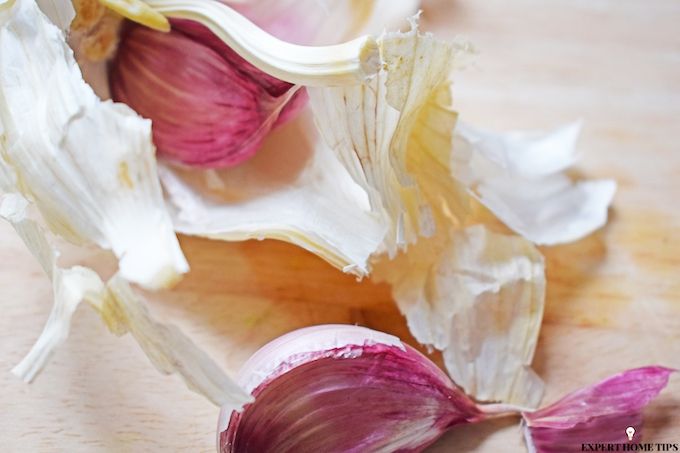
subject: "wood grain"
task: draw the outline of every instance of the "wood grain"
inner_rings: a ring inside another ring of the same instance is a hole
[[[590,177],[614,177],[620,185],[609,223],[604,229],[578,243],[545,249],[549,279],[546,314],[534,367],[548,384],[545,402],[552,402],[564,393],[627,368],[656,363],[678,367],[680,363],[680,130],[680,3],[675,0],[517,0],[513,1],[433,0],[425,3],[424,26],[444,37],[466,36],[479,51],[476,60],[455,76],[454,90],[458,109],[467,122],[499,129],[550,127],[581,118],[586,126],[579,145],[584,154],[578,173]],[[185,388],[178,378],[159,376],[130,337],[111,336],[93,313],[84,307],[76,313],[71,336],[36,382],[26,386],[8,372],[28,350],[47,318],[51,296],[50,284],[9,227],[0,225],[0,297],[3,309],[0,325],[0,450],[50,452],[214,451],[217,409]],[[229,244],[184,237],[182,243],[193,272],[172,292],[152,295],[153,310],[175,322],[222,365],[233,373],[254,350],[275,336],[301,326],[332,322],[353,322],[393,333],[413,342],[386,286],[366,281],[359,283],[298,248],[273,241]],[[516,419],[454,429],[431,449],[435,452],[525,452]],[[645,439],[654,442],[680,442],[680,379],[676,375],[665,392],[646,409]],[[104,270],[111,263],[101,253],[90,252],[86,259]]]

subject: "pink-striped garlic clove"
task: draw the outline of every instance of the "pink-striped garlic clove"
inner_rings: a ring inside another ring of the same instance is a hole
[[[366,451],[420,451],[432,443],[451,426],[480,420],[485,417],[476,404],[454,385],[446,375],[422,354],[392,336],[356,326],[320,326],[295,331],[265,346],[252,357],[240,372],[240,382],[255,398],[254,402],[245,406],[242,412],[222,413],[219,430],[219,447],[221,452],[280,452],[320,451],[327,452]]]
[[[196,22],[176,19],[171,21],[172,30],[166,34],[130,22],[124,31],[110,71],[110,85],[113,98],[130,106],[139,114],[153,121],[153,137],[160,156],[170,161],[190,166],[212,168],[235,166],[253,156],[270,130],[289,119],[303,106],[306,99],[304,91],[296,91],[296,87],[264,73],[247,62],[204,26]]]

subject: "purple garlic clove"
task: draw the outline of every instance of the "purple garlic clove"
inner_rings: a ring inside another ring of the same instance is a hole
[[[391,336],[356,326],[321,326],[296,331],[278,339],[258,351],[245,366],[241,373],[241,382],[255,397],[255,401],[244,408],[241,413],[222,414],[219,441],[221,452],[274,452],[421,451],[436,440],[451,426],[480,420],[485,417],[476,404],[454,385],[446,375],[421,353]]]
[[[253,156],[270,130],[275,126],[291,119],[305,103],[306,95],[290,84],[277,79],[257,69],[237,54],[203,25],[189,20],[171,20],[172,30],[166,34],[130,22],[124,32],[110,71],[110,86],[114,100],[126,103],[141,115],[152,120],[154,141],[160,156],[174,162],[196,167],[213,168],[235,166]]]
[[[529,452],[544,453],[582,451],[584,445],[611,444],[640,443],[642,428],[642,409],[667,385],[670,375],[674,370],[657,366],[649,366],[626,371],[611,377],[592,386],[581,389],[570,394],[548,407],[532,412],[523,413],[526,428],[525,435]]]

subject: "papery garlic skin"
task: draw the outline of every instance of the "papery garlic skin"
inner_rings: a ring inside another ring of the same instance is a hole
[[[135,292],[126,280],[116,273],[106,284],[92,269],[80,266],[63,268],[58,265],[59,250],[54,244],[53,236],[30,215],[31,206],[24,197],[16,193],[0,194],[0,217],[10,222],[29,250],[37,260],[52,283],[54,300],[49,317],[41,334],[26,356],[11,370],[15,375],[28,382],[32,381],[45,366],[55,351],[67,338],[71,325],[72,316],[81,303],[86,302],[96,310],[110,331],[120,336],[130,332],[154,366],[163,374],[179,374],[189,388],[202,395],[218,406],[239,409],[252,398],[247,393],[221,370],[209,356],[198,347],[177,328],[157,321],[150,312],[144,299]],[[0,165],[0,187],[5,187],[15,178]]]
[[[537,407],[543,394],[543,383],[531,366],[539,335],[543,315],[546,283],[543,258],[532,244],[521,237],[498,234],[480,224],[465,228],[453,229],[432,239],[422,239],[393,261],[382,260],[376,263],[374,276],[392,285],[392,293],[407,320],[410,330],[418,341],[442,350],[445,365],[453,380],[478,401],[507,403],[527,407]]]
[[[109,78],[113,98],[130,106],[139,114],[153,121],[153,137],[160,156],[170,161],[188,165],[209,168],[234,166],[251,157],[260,147],[264,138],[272,128],[291,118],[304,106],[305,96],[304,92],[257,69],[237,54],[201,24],[186,20],[172,20],[172,31],[164,33],[131,23],[124,32],[115,58],[112,62]]]
[[[368,258],[380,245],[385,235],[385,227],[370,209],[365,192],[354,182],[332,152],[316,133],[308,112],[304,112],[289,124],[272,132],[256,155],[251,159],[235,167],[208,171],[196,169],[181,169],[168,165],[159,165],[159,173],[164,186],[176,230],[181,233],[228,241],[272,239],[289,242],[316,254],[337,268],[360,277],[368,274]]]
[[[165,208],[156,168],[150,122],[141,118],[127,106],[99,99],[84,81],[61,30],[51,23],[32,0],[18,0],[0,13],[0,122],[4,137],[0,145],[0,166],[7,166],[17,177],[15,190],[35,204],[49,228],[55,233],[74,243],[92,243],[113,251],[119,259],[120,272],[127,279],[151,289],[166,287],[174,283],[188,268]]]
[[[527,239],[539,245],[554,245],[578,240],[603,226],[607,220],[608,209],[616,191],[616,182],[612,180],[587,180],[575,182],[565,173],[577,161],[576,142],[581,130],[580,122],[564,126],[548,133],[526,132],[495,133],[478,129],[466,124],[460,123],[456,126],[452,157],[453,175],[485,206],[510,228]]]
[[[354,326],[321,326],[296,331],[278,340],[276,344],[266,346],[247,363],[240,375],[241,379],[278,361],[281,356],[280,347],[288,357],[252,391],[256,402],[245,406],[243,412],[232,414],[227,430],[220,429],[220,452],[226,452],[369,451],[373,452],[420,451],[433,442],[450,426],[481,420],[485,416],[430,360],[404,343],[395,344],[394,337],[385,335],[386,341],[381,343],[381,333]],[[337,347],[318,351],[317,339],[325,346],[332,344]]]

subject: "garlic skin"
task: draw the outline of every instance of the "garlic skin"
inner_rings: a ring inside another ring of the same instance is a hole
[[[422,354],[391,336],[360,327],[331,325],[307,328],[292,332],[264,347],[253,356],[240,372],[239,381],[247,389],[261,380],[252,391],[255,401],[245,407],[241,413],[234,412],[225,428],[229,412],[222,411],[219,432],[219,448],[221,452],[286,452],[309,451],[339,452],[352,451],[390,452],[395,451],[421,451],[436,440],[445,430],[454,425],[479,421],[485,416],[472,400],[454,386],[447,376]]]
[[[111,92],[114,99],[130,106],[139,114],[153,121],[153,137],[160,156],[177,163],[206,168],[230,167],[239,164],[254,155],[271,129],[293,117],[305,103],[305,93],[288,83],[279,80],[257,69],[231,49],[200,23],[187,20],[172,20],[172,31],[165,34],[136,24],[130,24],[123,35],[109,75]]]
[[[146,0],[146,4],[150,6],[156,11],[170,18],[193,20],[204,25],[231,48],[260,70],[287,82],[307,86],[336,86],[360,83],[380,70],[381,64],[380,53],[375,38],[369,34],[344,43],[325,46],[301,46],[280,40],[255,25],[242,15],[223,3],[210,0]]]
[[[188,264],[182,253],[165,206],[157,172],[154,146],[151,140],[151,124],[125,105],[99,99],[85,82],[62,32],[38,8],[33,0],[18,0],[7,5],[0,15],[0,150],[0,166],[16,177],[1,186],[3,191],[20,193],[39,210],[43,221],[53,233],[75,244],[93,244],[112,251],[118,257],[121,276],[150,290],[169,287],[188,271]]]
[[[576,143],[581,131],[581,124],[576,122],[546,133],[516,131],[502,134],[482,130],[460,122],[456,127],[451,158],[454,177],[467,187],[471,194],[515,232],[538,245],[553,245],[571,242],[582,238],[606,224],[608,210],[616,191],[616,181],[606,179],[573,181],[566,172],[578,160]]]

